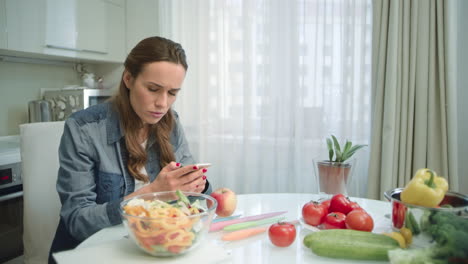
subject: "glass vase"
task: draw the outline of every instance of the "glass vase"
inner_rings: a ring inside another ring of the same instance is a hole
[[[351,159],[346,161],[342,163],[336,162],[331,162],[326,160],[318,159],[314,159],[314,170],[316,178],[316,183],[318,187],[319,194],[325,194],[332,195],[340,193],[348,197],[348,187],[351,180],[355,165],[355,159]]]

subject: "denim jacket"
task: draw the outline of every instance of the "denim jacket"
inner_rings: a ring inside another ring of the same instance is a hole
[[[122,223],[119,207],[124,197],[134,191],[135,182],[127,168],[128,153],[125,144],[124,133],[120,125],[118,114],[113,108],[112,103],[103,103],[72,114],[66,121],[59,149],[59,157],[60,167],[58,172],[57,189],[62,204],[59,226],[53,243],[51,252],[72,248],[82,241],[103,228]],[[170,138],[175,153],[176,161],[186,165],[195,163],[191,153],[181,125],[177,113],[173,111],[175,119],[175,125]],[[151,182],[155,179],[161,169],[159,163],[159,154],[154,150],[155,138],[150,135],[147,142],[146,150],[148,157],[147,163],[145,167]],[[204,193],[211,193],[211,187],[207,181]]]

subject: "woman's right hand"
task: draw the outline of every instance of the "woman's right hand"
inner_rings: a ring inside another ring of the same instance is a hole
[[[167,191],[182,190],[180,191],[195,192],[200,193],[204,190],[206,182],[206,177],[204,174],[208,169],[201,169],[194,165],[188,165],[180,168],[180,163],[171,162],[162,169],[156,178],[149,186],[152,192]]]

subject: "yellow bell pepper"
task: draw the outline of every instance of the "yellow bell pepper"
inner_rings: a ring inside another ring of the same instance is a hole
[[[401,249],[402,248],[406,248],[407,246],[405,239],[401,233],[399,232],[393,232],[389,233],[384,233],[382,234],[390,237],[397,241]]]
[[[402,202],[417,205],[429,207],[434,207],[438,206],[443,199],[448,189],[448,184],[446,180],[442,177],[438,177],[435,172],[427,168],[423,168],[418,170],[415,174],[411,181],[409,182],[401,193],[400,197]]]
[[[400,230],[400,232],[404,238],[407,247],[412,244],[412,239],[413,235],[411,230],[409,228],[403,227]]]

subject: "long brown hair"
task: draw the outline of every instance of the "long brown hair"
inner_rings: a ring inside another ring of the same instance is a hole
[[[130,104],[129,91],[123,80],[123,73],[118,92],[112,101],[120,116],[120,120],[125,136],[125,141],[129,156],[127,166],[129,171],[134,178],[145,182],[149,181],[148,176],[140,173],[140,169],[146,164],[147,160],[146,152],[142,148],[138,141],[139,131],[143,125],[141,120],[135,112]],[[126,70],[135,78],[141,73],[145,65],[153,62],[164,61],[171,62],[182,65],[187,71],[188,67],[185,52],[181,45],[170,40],[160,37],[149,37],[141,41],[135,46],[127,57],[124,64]],[[156,139],[154,146],[160,155],[160,164],[161,168],[175,160],[174,151],[170,142],[170,134],[172,130],[174,122],[174,118],[171,110],[169,110],[160,121],[155,124],[150,126],[149,134],[154,134]]]

